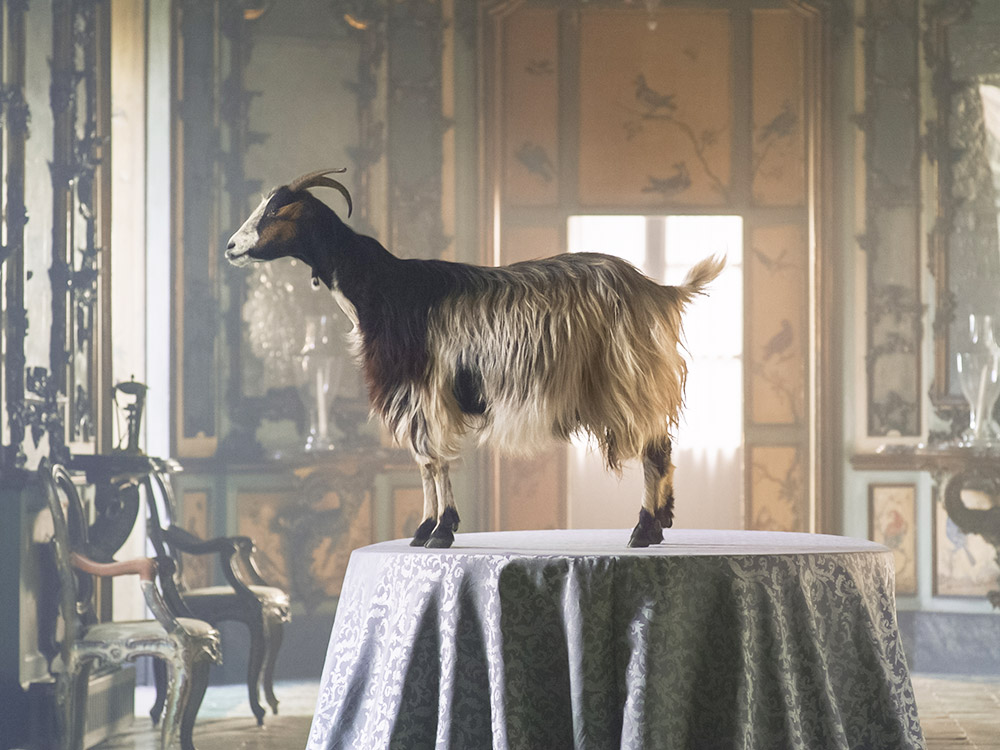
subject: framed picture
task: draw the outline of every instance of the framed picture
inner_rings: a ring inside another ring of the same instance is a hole
[[[1000,571],[996,560],[997,550],[978,534],[966,534],[949,518],[943,504],[935,502],[934,557],[934,594],[940,596],[982,597],[999,587]],[[972,490],[963,490],[962,495],[964,503],[971,508],[991,508],[989,496]]]
[[[917,594],[916,557],[916,486],[912,484],[871,484],[869,488],[869,538],[889,548],[893,554],[896,577],[896,594]]]

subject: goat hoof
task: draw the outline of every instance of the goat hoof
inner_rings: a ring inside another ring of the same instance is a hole
[[[423,521],[418,527],[409,546],[424,546],[430,538],[435,526],[435,521],[431,517]]]
[[[656,510],[655,516],[661,527],[662,528],[671,528],[673,524],[672,498],[671,497],[670,505],[661,507]]]
[[[633,530],[629,541],[628,546],[632,548],[642,548],[650,546],[652,544],[658,544],[663,541],[663,533],[661,524],[654,516],[644,509],[641,509],[639,515],[639,521]]]
[[[423,546],[430,548],[447,548],[451,546],[454,541],[454,532],[458,529],[460,521],[457,511],[454,507],[448,506],[442,513],[436,525]],[[430,522],[429,518],[425,523]]]
[[[436,528],[427,541],[424,546],[428,548],[447,548],[451,547],[454,541],[454,533],[449,529]]]
[[[662,528],[672,528],[674,517],[673,508],[674,510],[674,497],[672,491],[669,491],[662,505],[655,510],[655,518],[660,524]]]

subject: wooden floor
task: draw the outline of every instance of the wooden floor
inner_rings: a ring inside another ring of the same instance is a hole
[[[275,691],[280,701],[280,716],[267,715],[263,729],[257,727],[250,713],[243,686],[210,687],[200,712],[194,735],[198,750],[300,750],[305,747],[319,684],[308,682],[278,683]],[[913,681],[919,714],[929,750],[950,750],[979,748],[985,750],[1000,750],[1000,678],[964,678],[915,675]],[[139,688],[136,704],[137,718],[131,731],[116,736],[97,746],[97,750],[156,750],[158,737],[145,714],[152,699],[147,689]]]

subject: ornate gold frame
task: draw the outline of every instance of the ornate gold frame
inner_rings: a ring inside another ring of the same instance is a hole
[[[950,424],[945,433],[931,436],[942,440],[952,437],[965,427],[969,405],[956,389],[952,377],[954,344],[951,335],[959,305],[952,272],[953,253],[951,245],[956,215],[963,207],[963,198],[958,195],[953,166],[961,156],[952,144],[953,113],[952,108],[953,97],[962,90],[962,83],[954,78],[952,67],[951,32],[956,25],[971,20],[974,4],[968,0],[944,0],[928,5],[925,21],[924,52],[931,82],[934,120],[928,120],[925,144],[926,155],[934,168],[936,199],[934,223],[928,237],[929,269],[934,279],[933,376],[928,395],[937,415]],[[994,57],[1000,54],[1000,41],[988,53]],[[1000,68],[996,72],[996,80],[1000,83]]]

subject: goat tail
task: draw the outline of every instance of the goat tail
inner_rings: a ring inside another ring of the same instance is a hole
[[[689,272],[679,288],[686,298],[705,293],[704,287],[717,278],[726,265],[726,257],[713,255],[705,258],[696,264]]]

